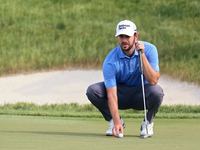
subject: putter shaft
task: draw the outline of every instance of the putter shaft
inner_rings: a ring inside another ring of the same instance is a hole
[[[142,61],[141,50],[138,51],[139,57],[139,68],[141,76],[142,86],[143,100],[144,105],[145,119],[145,123],[147,129],[147,122],[146,109],[145,96],[144,87],[143,74],[143,66]]]

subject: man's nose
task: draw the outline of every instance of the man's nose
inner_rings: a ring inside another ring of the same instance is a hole
[[[123,35],[122,41],[125,42],[127,41],[127,38],[124,36]]]

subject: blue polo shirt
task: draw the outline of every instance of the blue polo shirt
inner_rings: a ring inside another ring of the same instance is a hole
[[[118,85],[116,84],[122,84],[126,86],[136,86],[141,85],[141,75],[139,71],[139,64],[138,53],[135,49],[133,56],[131,57],[126,56],[119,45],[110,52],[105,59],[103,65],[103,70],[104,82],[106,87],[114,87]],[[147,42],[141,41],[144,43],[145,47],[145,55],[147,58],[150,64],[155,71],[159,71],[159,64],[157,48],[152,44]],[[144,78],[144,83],[148,83],[145,78],[145,75]]]

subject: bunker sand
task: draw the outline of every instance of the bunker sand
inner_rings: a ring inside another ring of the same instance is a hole
[[[7,103],[25,102],[30,103],[34,103],[38,105],[49,104],[76,103],[82,104],[86,104],[90,103],[86,96],[86,90],[89,85],[94,83],[103,81],[102,71],[98,70],[73,70],[71,71],[68,70],[64,71],[42,72],[32,74],[24,75],[25,74],[3,77],[0,78],[0,97],[1,97],[0,101],[0,105]],[[161,76],[158,83],[163,89],[165,94],[163,104],[170,105],[175,104],[196,105],[200,105],[200,88],[194,85],[186,83],[187,82],[182,83],[163,76]]]

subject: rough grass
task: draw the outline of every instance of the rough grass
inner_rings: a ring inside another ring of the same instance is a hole
[[[5,104],[1,106],[0,107],[0,114],[3,115],[14,115],[35,116],[45,116],[66,117],[72,117],[101,118],[103,117],[99,111],[91,104],[86,104],[80,105],[76,103],[66,104],[58,104],[44,105],[38,106],[40,105],[26,103],[22,102],[19,102],[15,104]],[[193,106],[191,105],[172,105],[170,106],[166,105],[162,105],[159,110],[160,111],[156,114],[156,118],[170,118],[172,119],[179,118],[183,119],[200,118],[200,105]],[[121,110],[119,111],[120,115],[124,118],[143,118],[144,116],[144,111],[139,111],[131,109],[127,110]]]
[[[45,69],[66,69],[71,67],[80,68],[95,68],[100,69],[104,59],[108,52],[114,48],[118,43],[114,36],[116,25],[119,21],[126,19],[132,20],[138,26],[139,38],[141,40],[148,41],[156,45],[159,52],[160,64],[161,73],[168,75],[172,77],[191,82],[200,83],[200,56],[199,52],[200,42],[200,4],[199,0],[193,0],[189,1],[185,0],[147,0],[126,0],[126,2],[120,0],[116,1],[112,0],[75,0],[71,1],[67,0],[33,0],[29,1],[25,0],[0,0],[0,32],[1,36],[0,43],[0,75],[22,72],[26,72]]]

